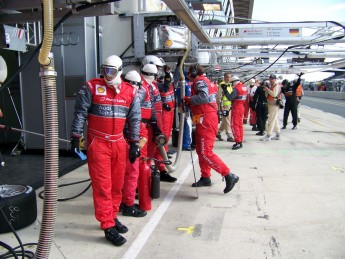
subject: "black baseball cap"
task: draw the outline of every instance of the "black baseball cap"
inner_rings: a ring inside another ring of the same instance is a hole
[[[272,74],[268,77],[271,79],[276,79],[276,75]]]

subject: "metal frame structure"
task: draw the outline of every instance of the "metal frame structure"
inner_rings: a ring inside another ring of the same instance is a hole
[[[145,42],[141,39],[145,38],[144,24],[150,17],[165,16],[175,16],[187,26],[193,35],[192,53],[187,61],[191,62],[196,60],[203,53],[210,57],[198,63],[204,63],[211,71],[220,66],[222,70],[234,70],[246,74],[250,67],[254,72],[268,67],[267,73],[276,71],[288,74],[300,68],[304,71],[342,68],[345,64],[345,48],[341,45],[345,43],[344,34],[344,29],[338,24],[330,22],[266,23],[254,23],[251,19],[254,0],[222,0],[223,11],[209,11],[193,10],[189,0],[163,0],[172,12],[160,12],[125,14],[127,16],[132,16],[134,23],[138,26],[133,26],[134,50],[134,58],[139,59],[145,55]],[[37,21],[41,20],[41,1],[3,0],[0,6],[0,23],[9,24]],[[89,0],[85,1],[73,0],[54,0],[54,18],[59,18],[82,3],[103,2],[100,0]],[[116,3],[107,3],[75,15],[88,16],[119,14]],[[298,28],[301,33],[295,37],[283,34],[279,35],[272,34],[263,36],[263,32],[270,30],[286,30]],[[176,60],[184,54],[181,52],[174,52],[169,54],[165,53],[156,54],[171,61]],[[261,31],[256,37],[241,34],[244,30]],[[137,3],[145,9],[146,1],[142,0]],[[279,58],[279,62],[272,64],[275,60]]]

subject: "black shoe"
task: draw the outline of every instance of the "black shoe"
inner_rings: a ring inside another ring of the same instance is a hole
[[[194,148],[188,147],[190,148],[182,148],[182,151],[193,151],[196,149]]]
[[[116,218],[114,219],[115,225],[115,229],[116,229],[118,233],[126,233],[128,232],[128,228],[124,225]]]
[[[160,173],[160,181],[165,182],[174,182],[178,179],[174,177],[172,177],[167,171],[163,171],[161,172]]]
[[[232,137],[227,137],[227,141],[230,142],[234,142],[234,138]]]
[[[282,128],[282,129],[286,129],[286,128],[285,124]]]
[[[239,180],[239,177],[234,174],[229,173],[229,174],[224,177],[226,184],[226,186],[224,190],[224,193],[227,193],[231,191],[235,185]]]
[[[193,187],[198,187],[207,186],[211,186],[211,179],[209,178],[201,177],[197,183],[193,183],[192,186]]]
[[[110,227],[112,228],[105,229],[104,231],[106,239],[110,241],[110,242],[116,246],[120,246],[127,242],[127,240],[122,236],[118,233],[115,227]]]
[[[256,133],[256,135],[261,136],[263,136],[265,134],[261,131],[260,131]]]
[[[223,141],[223,139],[219,133],[216,135],[216,137],[219,141]]]
[[[171,159],[173,157],[171,155],[167,154],[168,159]]]
[[[143,217],[147,215],[147,212],[142,210],[135,204],[131,206],[128,206],[124,205],[122,215],[125,216],[139,217]]]
[[[292,130],[297,130],[297,126],[293,126]]]
[[[298,123],[300,123],[301,119],[299,117],[298,119]]]
[[[124,207],[125,206],[127,206],[125,204],[121,202],[120,206],[119,207],[119,212],[122,212]]]
[[[234,150],[236,150],[242,148],[243,146],[241,142],[234,144],[232,148]]]
[[[252,129],[252,131],[258,131],[258,128],[255,126],[253,126]]]

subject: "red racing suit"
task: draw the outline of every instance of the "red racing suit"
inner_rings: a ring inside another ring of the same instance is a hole
[[[171,135],[174,116],[175,103],[175,99],[174,90],[173,84],[168,84],[167,86],[163,83],[162,83],[158,85],[159,87],[160,94],[162,103],[162,127],[160,128],[162,132],[166,137],[167,139],[167,143],[164,147],[165,150],[168,151],[168,143]],[[155,158],[159,160],[163,160],[162,156],[158,148],[157,147]],[[164,164],[160,163],[159,165],[158,163],[158,169],[159,171],[163,171],[166,169]]]
[[[232,101],[231,123],[231,126],[234,137],[235,142],[240,144],[243,140],[243,122],[244,108],[244,104],[246,100],[248,91],[246,86],[240,82],[235,86],[233,86],[233,90],[231,94],[227,92],[226,91],[225,95],[228,99],[228,100]]]
[[[211,168],[223,176],[227,175],[231,171],[222,160],[213,152],[213,148],[218,128],[218,114],[216,100],[217,90],[217,86],[213,84],[204,76],[199,76],[194,79],[191,91],[190,106],[192,114],[193,123],[196,124],[196,149],[199,159],[199,164],[201,172],[201,176],[207,178],[211,177]]]
[[[87,130],[87,149],[89,173],[92,181],[94,208],[95,206],[95,216],[103,230],[115,226],[114,218],[116,218],[122,197],[122,190],[126,165],[126,153],[127,144],[123,136],[124,125],[127,123],[129,127],[129,141],[137,142],[139,139],[139,129],[141,117],[139,98],[136,95],[136,89],[127,83],[123,82],[119,85],[119,93],[114,92],[114,88],[110,87],[105,83],[104,79],[97,78],[89,81],[82,87],[77,96],[71,134],[73,136],[77,136],[82,134],[86,120],[88,121]]]
[[[150,85],[149,85],[151,100],[153,104],[154,112],[153,116],[150,120],[156,120],[158,126],[161,131],[163,127],[162,122],[162,101],[161,96],[159,90],[157,86],[157,82],[155,81]],[[148,157],[155,157],[157,149],[157,147],[154,140],[155,140],[155,136],[153,132],[152,127],[149,127],[148,130],[148,144],[147,142],[148,148],[147,146]],[[151,165],[151,160],[147,160],[148,164]]]
[[[143,210],[149,210],[151,205],[150,190],[150,169],[142,159],[147,157],[147,145],[146,143],[140,152],[140,159],[135,161],[132,165],[129,160],[128,156],[126,164],[127,164],[123,190],[122,202],[127,206],[131,206],[134,205],[136,190],[139,180],[139,207]],[[142,77],[143,86],[138,90],[137,94],[139,98],[140,102],[141,110],[142,117],[140,125],[140,138],[148,139],[148,130],[149,122],[152,116],[152,104],[150,96],[149,87],[148,83]]]
[[[251,126],[255,126],[256,124],[256,114],[255,110],[253,110],[250,106],[253,100],[253,97],[257,88],[258,87],[253,85],[251,86],[250,86],[248,95],[247,96],[244,106],[244,120],[247,121],[249,114],[249,123]]]

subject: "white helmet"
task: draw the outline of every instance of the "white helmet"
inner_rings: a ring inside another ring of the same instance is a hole
[[[165,74],[164,67],[166,65],[163,59],[157,57],[157,56],[152,55],[148,55],[144,57],[142,61],[142,67],[146,65],[147,64],[152,64],[156,65],[158,71],[156,77],[158,81],[163,81],[164,79]]]
[[[158,69],[157,69],[156,65],[152,64],[148,64],[144,65],[141,69],[141,73],[144,75],[151,76],[155,76],[153,77],[157,76]]]
[[[141,69],[141,73],[147,82],[150,84],[153,82],[157,75],[158,69],[157,71],[157,66],[153,64],[145,64]]]
[[[255,78],[254,80],[253,78],[249,80],[249,85],[254,85],[255,83]]]
[[[234,75],[231,79],[231,82],[240,81],[239,77],[235,76]]]
[[[114,55],[107,57],[101,66],[101,73],[103,76],[107,84],[112,86],[116,86],[120,84],[121,82],[121,75],[123,71],[122,68],[122,61],[118,56]]]
[[[142,67],[147,64],[153,64],[160,67],[163,67],[165,64],[164,60],[153,55],[148,55],[143,58],[141,63]]]
[[[142,81],[140,74],[136,71],[134,70],[132,70],[127,73],[126,74],[124,80],[125,81],[129,83],[135,87],[138,88],[140,88]]]

